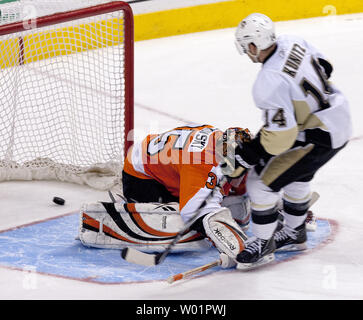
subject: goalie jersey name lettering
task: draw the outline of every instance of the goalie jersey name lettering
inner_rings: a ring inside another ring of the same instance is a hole
[[[295,43],[292,48],[289,55],[287,60],[283,68],[283,72],[287,74],[293,78],[295,77],[298,70],[305,55],[306,49]]]
[[[188,152],[200,152],[204,150],[208,143],[210,135],[214,130],[211,128],[206,127],[196,133],[192,141],[189,146]]]

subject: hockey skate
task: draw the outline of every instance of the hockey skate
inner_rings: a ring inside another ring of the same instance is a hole
[[[275,242],[273,237],[268,240],[261,239],[254,236],[245,242],[246,248],[237,256],[236,261],[237,259],[237,264],[236,268],[241,270],[245,270],[255,268],[262,265],[272,262],[275,258],[274,253],[276,247]]]
[[[299,251],[307,249],[307,245],[306,244],[307,240],[306,229],[305,223],[294,229],[289,227],[285,225],[278,231],[274,234],[274,238],[276,246],[276,251]]]

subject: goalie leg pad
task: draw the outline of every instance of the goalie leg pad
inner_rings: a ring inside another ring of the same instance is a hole
[[[243,231],[233,218],[231,212],[228,208],[222,208],[214,212],[207,214],[203,219],[203,226],[206,234],[214,244],[219,251],[226,254],[231,258],[235,258],[244,248],[244,243],[247,239],[247,237]]]
[[[231,212],[232,216],[234,219],[240,226],[244,231],[248,229],[249,224],[251,215],[251,212],[250,201],[247,195],[231,195],[224,197],[224,198],[220,206],[228,208]]]
[[[97,203],[84,205],[81,210],[80,217],[79,238],[83,245],[90,247],[113,249],[122,249],[126,247],[134,247],[140,250],[148,252],[156,252],[164,250],[173,239],[177,233],[184,225],[180,215],[177,204],[125,203],[126,204],[112,203]],[[183,236],[175,246],[174,251],[187,251],[204,250],[209,247],[203,236],[194,231],[189,231]]]

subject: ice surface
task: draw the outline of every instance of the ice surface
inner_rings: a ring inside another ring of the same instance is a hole
[[[15,268],[20,270],[27,268],[39,273],[83,281],[107,284],[133,283],[138,282],[163,281],[171,276],[209,263],[218,259],[219,255],[218,251],[207,242],[202,251],[182,252],[173,252],[168,255],[164,262],[153,267],[134,264],[120,258],[120,250],[97,249],[84,246],[77,238],[80,217],[78,213],[62,216],[0,232],[0,265]],[[311,250],[316,250],[330,242],[334,238],[335,222],[327,220],[317,220],[318,232],[309,232],[307,244],[309,250],[302,252],[279,252],[275,254],[275,263],[278,263],[300,257],[303,254],[309,254]],[[223,270],[220,266],[211,270],[207,273]],[[251,231],[247,230],[247,235],[251,237]]]
[[[276,23],[277,34],[289,33],[302,36],[320,49],[333,64],[335,69],[332,79],[347,96],[350,102],[353,116],[354,137],[345,149],[317,173],[312,187],[322,195],[313,208],[319,217],[333,219],[338,223],[333,241],[320,249],[290,261],[269,266],[247,273],[232,271],[211,273],[206,276],[173,284],[157,281],[127,284],[110,285],[67,279],[38,273],[29,266],[23,270],[0,267],[0,299],[150,299],[154,300],[197,299],[363,299],[363,258],[362,241],[363,218],[361,205],[363,170],[363,136],[361,94],[363,63],[361,56],[363,48],[363,14],[356,14]],[[250,63],[247,57],[238,56],[233,43],[234,29],[220,30],[146,41],[137,42],[135,48],[135,63],[136,137],[141,138],[149,132],[160,132],[188,122],[213,124],[223,129],[232,126],[248,127],[254,132],[262,125],[261,114],[254,106],[251,95],[251,86],[260,66]],[[77,211],[82,203],[109,199],[106,193],[80,186],[53,182],[2,182],[0,186],[0,229],[4,230]],[[58,206],[51,202],[52,196],[60,196],[66,199],[66,206]]]

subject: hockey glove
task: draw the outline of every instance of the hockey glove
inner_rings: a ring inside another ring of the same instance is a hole
[[[223,159],[221,163],[222,172],[229,180],[238,178],[244,175],[248,171],[246,170],[250,168],[258,162],[259,156],[253,151],[253,147],[251,148],[252,141],[252,137],[248,129],[234,128],[229,128],[224,132],[223,137]]]
[[[232,268],[236,267],[237,263],[236,263],[235,259],[234,259],[230,257],[226,254],[224,253],[220,253],[221,267],[224,269]]]

